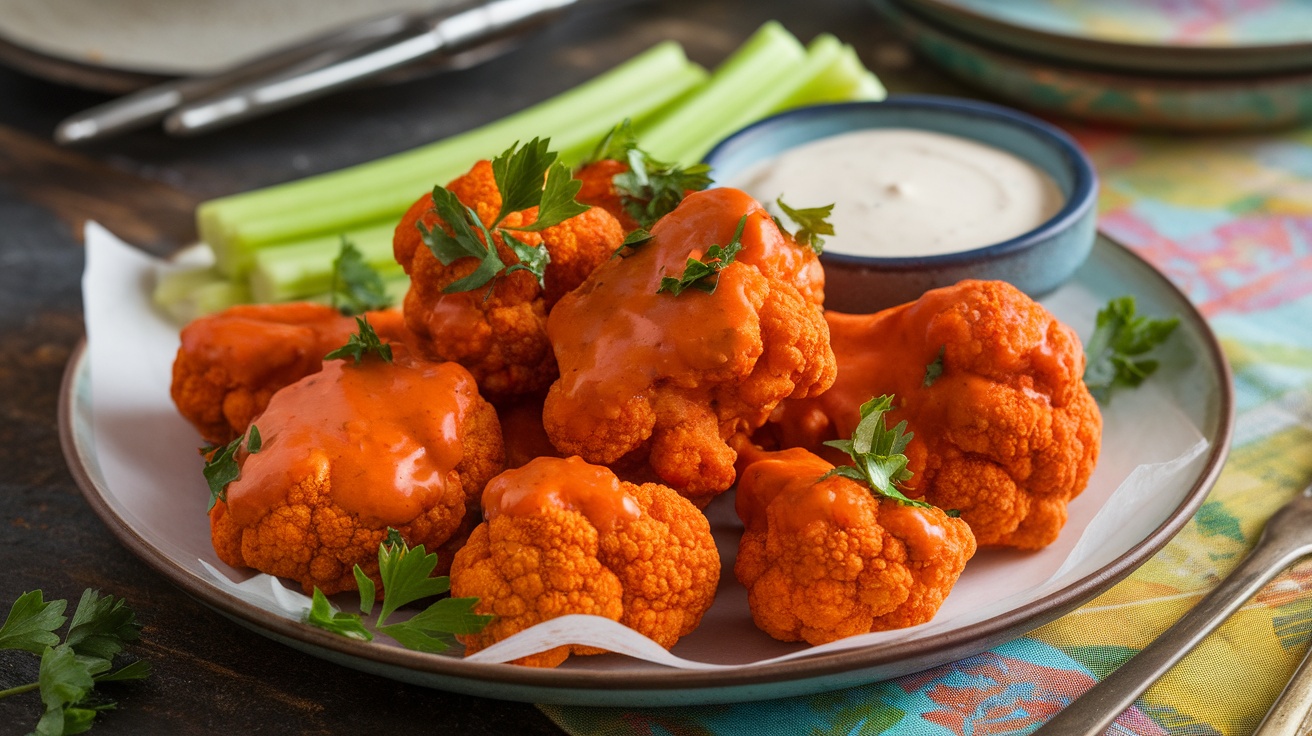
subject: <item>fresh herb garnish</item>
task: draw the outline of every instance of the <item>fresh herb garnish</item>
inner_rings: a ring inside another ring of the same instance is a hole
[[[385,285],[379,273],[367,263],[359,250],[342,235],[339,253],[333,264],[331,288],[331,306],[347,316],[353,316],[369,311],[383,309],[391,306],[392,301],[386,292]]]
[[[418,225],[424,243],[444,266],[470,256],[479,260],[479,265],[472,273],[446,286],[443,293],[471,291],[486,285],[500,276],[519,270],[529,271],[543,286],[549,255],[545,248],[528,245],[512,235],[510,231],[538,232],[587,211],[588,207],[574,201],[582,183],[572,178],[567,166],[557,161],[557,153],[548,150],[549,140],[536,138],[521,148],[517,142],[492,161],[494,179],[502,198],[502,205],[491,226],[485,226],[473,209],[463,205],[449,190],[439,186],[433,190],[434,211],[451,229],[450,233],[441,227],[426,228],[421,221]],[[504,221],[509,214],[533,207],[539,208],[536,219],[527,225],[505,226]],[[500,236],[520,261],[507,269],[495,246],[494,236]]]
[[[362,316],[355,317],[359,331],[350,335],[346,344],[327,354],[324,359],[328,360],[352,358],[354,364],[358,364],[371,353],[376,355],[386,362],[391,363],[393,356],[390,344],[382,342],[366,318]]]
[[[922,385],[927,388],[931,386],[942,374],[944,367],[943,362],[945,354],[946,345],[940,347],[935,359],[926,366]]]
[[[907,422],[903,421],[890,430],[886,427],[885,414],[892,409],[893,395],[884,395],[865,402],[860,408],[861,418],[850,439],[825,441],[825,445],[838,449],[849,455],[854,464],[835,467],[824,475],[821,480],[836,475],[862,483],[878,494],[895,500],[905,505],[923,508],[933,508],[926,501],[910,499],[896,487],[913,476],[907,468],[908,459],[904,451],[915,434],[906,432]]]
[[[780,196],[775,202],[788,218],[800,228],[791,235],[796,243],[810,247],[816,255],[822,254],[824,241],[822,235],[831,236],[835,234],[832,223],[828,219],[832,213],[835,204],[808,208],[794,208],[787,205]],[[781,231],[788,232],[781,222],[774,218]]]
[[[262,447],[262,439],[257,426],[251,425],[248,436],[239,436],[221,448],[212,446],[202,449],[202,453],[206,454],[208,458],[202,471],[208,485],[211,495],[207,512],[212,510],[217,501],[226,501],[226,490],[228,485],[239,478],[240,470],[235,455],[245,439],[248,453],[253,454],[258,453]]]
[[[705,253],[702,261],[688,257],[684,272],[681,277],[663,277],[657,293],[667,291],[677,296],[687,289],[692,288],[708,293],[713,293],[718,285],[718,276],[721,271],[732,263],[742,248],[741,238],[747,218],[745,214],[739,221],[731,241],[726,246],[714,245],[710,246]]]
[[[391,637],[407,648],[427,652],[443,652],[454,643],[454,635],[476,633],[482,630],[494,617],[472,613],[478,598],[441,598],[405,622],[387,624],[386,620],[400,607],[416,601],[449,592],[450,582],[447,576],[431,577],[438,560],[436,553],[428,554],[422,544],[411,549],[394,529],[389,529],[388,537],[379,545],[379,575],[383,584],[383,601],[373,629]],[[359,614],[348,614],[335,610],[316,587],[311,608],[306,611],[305,622],[342,635],[367,641],[374,638]],[[360,609],[365,614],[371,613],[376,596],[376,586],[358,565],[353,569],[360,593]]]
[[[652,234],[643,228],[637,228],[629,233],[619,247],[613,253],[612,257],[618,256],[624,258],[633,254],[639,248],[652,240]]]
[[[1168,338],[1179,324],[1179,318],[1154,319],[1136,314],[1136,305],[1133,296],[1123,296],[1111,300],[1097,314],[1095,331],[1089,342],[1087,350],[1088,361],[1083,378],[1090,391],[1098,401],[1106,401],[1114,389],[1120,387],[1137,387],[1158,369],[1160,363],[1154,359],[1137,357],[1149,352]]]
[[[629,169],[612,177],[612,183],[627,213],[643,228],[650,228],[655,222],[675,208],[683,199],[687,191],[700,191],[710,185],[709,166],[704,164],[681,167],[657,161],[640,148],[630,121],[626,119],[610,131],[602,140],[589,158],[589,162],[609,159],[625,162]]]
[[[14,602],[0,631],[0,649],[25,651],[41,656],[37,681],[0,691],[0,698],[38,690],[45,709],[33,732],[39,736],[60,736],[85,732],[90,728],[97,713],[114,708],[113,701],[91,697],[98,683],[144,679],[151,671],[149,663],[138,660],[114,671],[113,660],[129,642],[137,640],[141,629],[133,612],[122,599],[86,589],[79,601],[62,643],[57,631],[65,624],[66,600],[44,601],[40,590],[25,593]]]

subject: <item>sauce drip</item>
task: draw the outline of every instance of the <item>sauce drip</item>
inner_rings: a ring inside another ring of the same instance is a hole
[[[255,422],[263,437],[263,448],[257,454],[239,453],[242,475],[227,488],[228,507],[239,525],[252,523],[285,499],[289,487],[327,468],[332,499],[342,509],[378,525],[400,525],[411,521],[445,492],[448,475],[463,458],[461,428],[477,396],[477,388],[468,371],[452,363],[430,363],[410,360],[399,346],[394,346],[398,356],[392,365],[372,358],[355,365],[343,360],[325,361],[322,370],[278,391]]]
[[[515,517],[538,515],[551,508],[575,511],[584,515],[595,528],[602,531],[611,530],[623,522],[631,522],[640,518],[642,511],[636,500],[624,492],[618,478],[607,467],[592,465],[575,456],[566,459],[543,457],[535,459],[520,468],[506,471],[491,480],[485,488],[482,501],[484,515],[489,521],[503,514]]]
[[[827,252],[864,256],[903,257],[931,255],[968,250],[1006,241],[1040,226],[1060,210],[1065,198],[1051,176],[1027,161],[1005,151],[961,137],[920,130],[888,128],[856,131],[828,137],[793,148],[743,173],[734,183],[768,203],[781,196],[793,208],[836,204],[830,218],[836,234],[826,239]]]

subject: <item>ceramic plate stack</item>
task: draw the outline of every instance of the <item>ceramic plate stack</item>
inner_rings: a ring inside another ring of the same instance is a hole
[[[870,0],[877,10],[922,54],[961,80],[1027,108],[1091,120],[1154,128],[1184,130],[1258,130],[1312,122],[1312,4],[1304,0],[1219,0],[1207,3],[1172,0],[1103,0],[1097,3],[1079,3],[1068,0]]]

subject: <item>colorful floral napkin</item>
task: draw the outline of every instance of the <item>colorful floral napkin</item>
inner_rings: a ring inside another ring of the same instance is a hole
[[[1102,174],[1100,228],[1146,257],[1180,286],[1209,319],[1234,370],[1237,403],[1235,440],[1225,470],[1199,513],[1168,546],[1122,583],[1076,611],[1013,642],[958,662],[895,680],[818,695],[747,704],[655,709],[624,709],[539,706],[569,734],[699,735],[834,734],[869,736],[875,734],[947,735],[1027,734],[1161,633],[1232,569],[1255,542],[1268,516],[1312,481],[1312,130],[1244,137],[1153,136],[1093,129],[1073,130]],[[1307,650],[1312,620],[1312,564],[1302,564],[1278,578],[1143,696],[1108,733],[1133,734],[1247,735],[1253,731]]]

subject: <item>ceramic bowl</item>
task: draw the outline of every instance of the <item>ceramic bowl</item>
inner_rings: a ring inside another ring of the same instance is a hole
[[[991,104],[955,98],[927,96],[895,96],[881,102],[847,103],[800,108],[773,116],[740,130],[719,143],[705,158],[717,183],[730,183],[750,168],[789,149],[825,137],[868,128],[906,128],[930,131],[971,139],[1020,156],[1051,176],[1066,199],[1059,212],[1036,228],[1011,239],[960,252],[916,257],[874,257],[825,252],[820,258],[826,273],[826,308],[844,312],[870,312],[916,299],[927,290],[950,285],[967,278],[1006,280],[1037,299],[1064,283],[1087,258],[1095,237],[1097,182],[1092,164],[1071,137],[1055,127],[1021,112]]]

